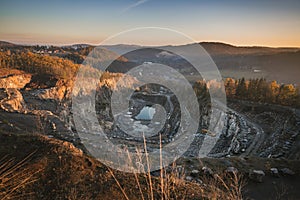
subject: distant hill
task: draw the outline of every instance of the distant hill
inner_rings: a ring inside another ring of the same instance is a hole
[[[0,41],[0,47],[11,47],[18,46],[18,45],[8,42],[4,41]]]
[[[74,50],[81,49],[91,47],[96,47],[94,45],[86,44],[75,44],[71,45],[66,45],[62,47],[65,48],[71,48],[76,49]]]
[[[228,77],[239,78],[243,77],[248,78],[256,78],[263,77],[269,80],[276,80],[283,83],[294,83],[299,84],[300,70],[300,48],[279,48],[248,46],[234,46],[229,44],[216,42],[202,42],[198,44],[195,43],[177,46],[163,46],[169,49],[169,52],[158,49],[161,47],[151,47],[123,44],[102,46],[101,60],[105,60],[112,51],[118,54],[122,54],[122,52],[128,52],[111,65],[114,65],[110,68],[112,72],[125,72],[134,67],[145,62],[156,62],[168,65],[180,70],[181,70],[181,73],[190,74],[194,74],[195,70],[192,69],[192,66],[183,59],[171,52],[176,49],[176,50],[183,51],[190,50],[193,45],[201,45],[208,53],[212,58],[220,70],[223,77]],[[67,53],[62,54],[61,57],[69,59],[79,64],[84,60],[85,56],[94,49],[95,46],[88,44],[75,44],[73,45],[67,45],[62,47]],[[18,45],[8,42],[0,41],[0,47],[10,48],[27,48],[26,46]],[[192,54],[196,52],[191,52]]]
[[[211,56],[220,70],[222,71],[222,75],[226,77],[231,77],[238,78],[243,77],[250,78],[263,77],[269,80],[276,80],[280,82],[287,83],[295,83],[299,85],[300,81],[300,48],[280,48],[258,47],[239,47],[221,43],[200,43],[206,50]]]
[[[228,77],[239,78],[245,77],[246,79],[263,77],[269,80],[276,80],[283,83],[294,83],[299,84],[300,70],[300,48],[287,48],[255,47],[241,47],[223,43],[211,42],[204,42],[199,43],[208,53],[213,59],[224,78]],[[161,47],[146,47],[131,45],[118,45],[106,46],[104,47],[117,53],[130,51],[124,55],[131,63],[135,63],[142,64],[144,61],[165,64],[173,67],[188,75],[191,74],[195,74],[195,72],[190,64],[178,56],[171,53],[175,50],[184,51],[190,51],[191,47],[199,44],[186,44],[188,45],[172,46],[165,46],[163,47],[169,49],[169,52],[158,49]],[[118,67],[120,72],[125,72],[133,67],[127,65],[127,68]],[[189,53],[193,54],[196,53],[192,51]]]
[[[299,50],[300,50],[300,48],[273,48],[269,47],[249,46],[234,46],[229,44],[214,42],[203,42],[199,43],[206,51],[212,55],[241,55],[241,54],[245,55],[254,54],[258,55],[265,54],[271,54],[285,52],[295,52]]]

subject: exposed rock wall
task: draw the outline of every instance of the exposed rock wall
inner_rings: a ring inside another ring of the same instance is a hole
[[[12,88],[19,89],[24,88],[25,85],[29,83],[31,79],[31,75],[29,74],[20,74],[16,75],[8,75],[0,78],[0,88]]]
[[[58,80],[55,86],[53,87],[48,88],[44,89],[40,89],[35,91],[33,91],[33,94],[39,98],[45,100],[53,100],[62,101],[62,100],[70,98],[71,93],[73,85],[73,81],[69,80]]]
[[[14,88],[11,88],[7,89],[0,89],[0,108],[8,112],[23,112],[26,108],[25,103],[23,99],[23,97],[20,91]]]

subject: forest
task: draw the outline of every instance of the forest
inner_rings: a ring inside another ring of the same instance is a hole
[[[0,52],[0,67],[10,69],[17,69],[33,74],[48,74],[54,76],[59,79],[71,79],[75,77],[78,70],[79,70],[80,64],[75,63],[73,60],[56,56],[53,56],[45,54],[39,54],[28,51],[16,51],[16,52],[8,50],[4,52]],[[100,72],[98,70],[86,65],[85,72],[93,75]],[[70,58],[74,54],[68,54]]]
[[[252,79],[247,80],[243,78],[239,79],[227,78],[224,81],[226,95],[227,99],[234,99],[243,100],[262,103],[274,104],[293,107],[300,108],[300,92],[299,88],[292,84],[281,84],[276,81],[269,81],[264,78],[260,78]],[[209,98],[209,91],[206,82],[202,81],[197,81],[193,87],[197,97],[199,101],[204,101],[204,99]],[[216,92],[220,92],[220,88],[219,85],[214,83],[209,86],[210,91]]]
[[[246,80],[243,78],[236,80],[228,77],[225,81],[225,87],[227,98],[232,98],[251,101],[264,103],[277,104],[287,106],[296,107],[300,107],[300,95],[299,88],[292,84],[281,84],[274,81],[268,81],[264,78],[259,78]]]

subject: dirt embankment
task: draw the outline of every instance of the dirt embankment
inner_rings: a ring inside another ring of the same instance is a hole
[[[49,138],[39,135],[19,135],[0,133],[0,157],[7,156],[10,158],[15,158],[16,162],[21,160],[30,154],[32,155],[23,167],[30,168],[33,172],[37,172],[33,179],[37,180],[32,184],[18,190],[19,199],[99,199],[103,200],[120,199],[125,199],[125,198],[108,168],[96,160],[82,153],[82,151],[74,147],[71,143]],[[142,198],[134,175],[112,170],[114,175],[124,189],[129,199],[137,200]],[[201,194],[199,186],[193,183],[182,182],[176,185],[174,193],[176,193],[178,199],[199,199]],[[148,199],[149,189],[146,178],[142,175],[138,175],[138,179],[141,186],[142,193],[145,195],[145,199]],[[155,199],[160,199],[158,188],[153,188]],[[157,182],[157,178],[153,178],[152,182]]]
[[[113,176],[115,176],[122,188],[123,188],[129,199],[141,199],[141,193],[134,175],[114,170],[110,171],[107,167],[91,157],[85,154],[70,143],[55,139],[49,138],[45,136],[28,134],[24,135],[19,135],[4,133],[0,133],[0,157],[15,158],[16,163],[31,154],[32,154],[21,169],[26,168],[35,173],[33,177],[34,182],[17,190],[18,199],[102,199],[126,199]],[[174,195],[174,199],[203,199],[204,186],[202,182],[206,179],[202,172],[205,166],[204,172],[214,181],[215,174],[221,174],[228,167],[234,167],[244,176],[244,180],[247,184],[243,191],[245,197],[250,197],[254,199],[267,199],[271,197],[277,198],[279,194],[285,197],[299,197],[299,162],[281,160],[249,158],[245,161],[238,158],[210,159],[208,158],[200,160],[196,159],[183,159],[178,161],[176,167],[184,169],[185,173],[184,178],[177,182],[173,185],[175,190],[169,190]],[[248,179],[247,174],[252,169],[256,169],[263,170],[266,174],[263,178],[263,183],[258,183]],[[140,174],[137,178],[145,199],[150,199],[149,184],[148,180],[144,175]],[[297,174],[291,175],[284,175],[280,174],[279,177],[272,175],[270,170],[271,166],[280,169],[287,166],[290,167]],[[152,177],[154,199],[160,199],[159,179],[156,177]],[[200,184],[193,180],[196,176],[201,179]]]
[[[276,158],[286,158],[292,160],[299,160],[300,156],[299,152],[300,134],[300,111],[294,108],[277,105],[272,105],[268,104],[251,102],[245,101],[231,100],[228,104],[229,107],[244,115],[259,127],[263,130],[264,134],[260,141],[256,143],[256,147],[257,152],[255,156],[263,157]]]

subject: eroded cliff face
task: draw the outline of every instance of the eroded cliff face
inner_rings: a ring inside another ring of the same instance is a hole
[[[194,140],[185,155],[197,158],[204,137],[208,135],[218,135],[218,141],[209,154],[212,157],[241,156],[251,156],[299,159],[299,143],[300,119],[299,111],[288,108],[275,109],[273,106],[256,104],[246,105],[242,102],[229,103],[230,109],[220,105],[215,111],[215,119],[211,119],[211,110],[209,101],[200,107],[199,127]],[[73,119],[72,102],[72,97],[74,85],[74,80],[58,80],[50,77],[42,79],[36,79],[36,77],[19,74],[14,75],[10,74],[9,80],[6,76],[0,79],[1,86],[0,91],[0,126],[2,130],[20,133],[25,131],[42,133],[49,136],[72,142],[77,146],[81,145],[80,139],[77,134]],[[110,140],[127,143],[141,142],[140,139],[130,136],[118,127],[118,124],[128,125],[132,122],[132,130],[144,127],[144,122],[137,123],[135,117],[143,107],[159,104],[167,109],[170,118],[161,124],[162,143],[167,144],[173,141],[179,126],[180,118],[180,106],[174,94],[137,90],[129,101],[130,111],[126,118],[116,118],[112,115],[111,106],[111,95],[121,87],[136,89],[137,80],[128,76],[121,80],[119,76],[114,76],[113,78],[100,81],[96,90],[96,104],[94,108],[89,108],[96,110],[98,121]],[[224,125],[214,127],[212,133],[207,131],[210,120],[221,121]],[[154,135],[148,142],[157,145],[158,137]],[[74,92],[85,97],[89,93]],[[26,77],[19,82],[20,76]]]
[[[72,97],[74,85],[74,80],[59,80],[49,75],[24,75],[23,72],[13,70],[9,72],[7,71],[4,73],[9,74],[9,80],[6,75],[0,79],[0,83],[2,83],[0,90],[0,124],[1,130],[10,132],[21,133],[27,132],[32,133],[41,133],[53,137],[71,142],[80,147],[80,139],[77,135],[73,121],[72,110]],[[104,94],[102,102],[105,102],[105,97],[109,98],[109,96],[106,92],[110,92],[117,89],[117,83],[120,79],[120,75],[110,79],[100,80],[98,89],[103,87],[110,88],[109,90],[103,90]],[[132,87],[132,84],[137,81],[129,77],[128,77],[119,82],[120,87]],[[20,81],[20,77],[27,77],[26,81]],[[107,103],[109,103],[109,99],[107,99]],[[90,91],[93,89],[91,86]]]
[[[299,160],[300,158],[299,150],[300,138],[300,110],[298,109],[276,105],[272,105],[242,101],[234,101],[229,103],[229,106],[236,110],[238,112],[244,115],[247,119],[251,120],[251,122],[261,133],[256,142],[252,152],[248,152],[254,155],[261,157],[270,158],[279,158],[284,157],[290,159],[294,159]]]
[[[58,138],[63,139],[74,140],[74,135],[65,122],[61,119],[60,114],[67,106],[64,106],[64,102],[69,101],[72,87],[72,80],[57,80],[50,76],[42,75],[37,79],[37,76],[30,75],[18,70],[1,70],[0,74],[5,75],[0,80],[0,106],[1,130],[6,132],[22,133],[26,132],[31,133],[41,133],[53,137],[54,135]]]
[[[197,157],[204,139],[208,135],[218,135],[218,140],[208,155],[215,158],[237,156],[246,157],[251,156],[262,157],[299,159],[298,146],[299,146],[300,122],[299,111],[285,107],[276,110],[275,106],[256,104],[251,104],[251,109],[242,102],[228,103],[229,108],[224,105],[219,104],[215,110],[214,119],[211,118],[211,110],[209,101],[200,108],[201,116],[199,122],[199,128],[197,133],[195,133],[195,138],[185,155],[189,157]],[[113,89],[108,87],[100,87],[96,96],[96,111],[98,115],[98,121],[105,131],[109,140],[125,143],[130,143],[141,142],[139,138],[135,138],[128,134],[118,127],[121,124],[134,127],[131,129],[141,130],[140,126],[136,126],[134,118],[144,106],[150,106],[156,102],[167,109],[173,106],[173,111],[169,113],[171,121],[167,119],[161,130],[162,136],[162,143],[167,144],[173,140],[173,137],[176,133],[179,125],[178,121],[180,118],[180,109],[175,96],[169,93],[170,101],[168,101],[167,95],[158,94],[157,92],[136,91],[131,97],[129,105],[130,109],[125,118],[120,118],[114,119],[111,112],[110,101]],[[153,144],[157,145],[158,137],[149,138],[149,147]],[[214,126],[211,132],[206,130],[211,120],[218,125]]]
[[[18,89],[12,88],[8,88],[6,89],[0,89],[0,106],[4,111],[9,112],[24,112],[26,109],[26,105],[24,101],[23,97],[21,93]]]
[[[71,80],[57,80],[57,81],[53,87],[52,87],[41,89],[34,90],[33,89],[32,94],[42,100],[50,100],[61,101],[66,100],[70,98],[73,86],[73,81]]]
[[[31,79],[31,74],[26,73],[18,70],[1,70],[0,75],[0,88],[10,88],[21,89],[25,87],[25,85],[29,83]]]

